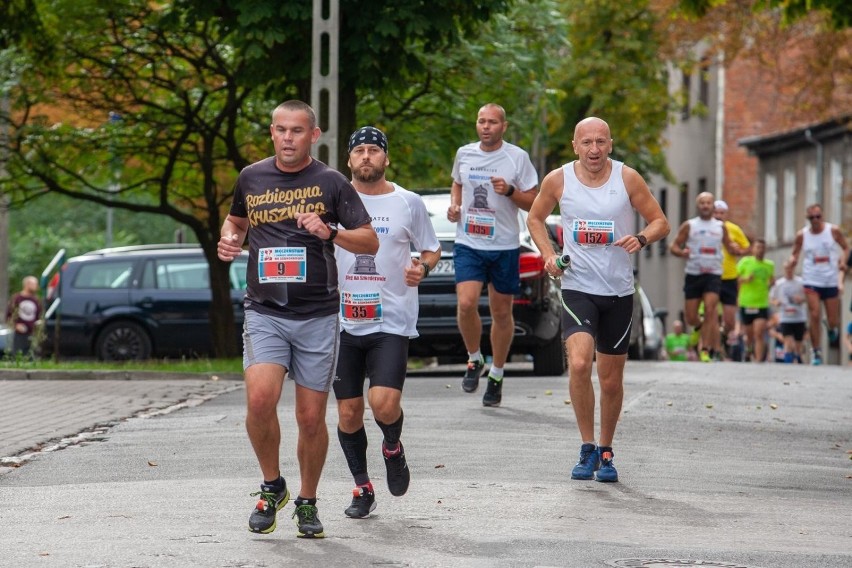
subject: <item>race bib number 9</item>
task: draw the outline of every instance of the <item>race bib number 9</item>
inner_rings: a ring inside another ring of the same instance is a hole
[[[473,238],[491,240],[495,239],[496,218],[493,210],[485,209],[475,209],[471,208],[465,216],[464,231],[468,237]]]
[[[306,249],[302,247],[269,247],[259,249],[258,263],[259,283],[302,283],[306,281]]]
[[[594,220],[574,219],[572,225],[572,235],[575,242],[581,246],[588,247],[593,247],[608,246],[613,244],[615,240],[614,235],[614,220]]]
[[[343,291],[341,294],[341,319],[345,322],[355,324],[374,323],[383,322],[381,296],[379,292],[370,292],[356,293]]]

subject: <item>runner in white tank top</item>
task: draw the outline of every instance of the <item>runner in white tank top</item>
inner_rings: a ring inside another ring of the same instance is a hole
[[[573,147],[579,159],[549,173],[542,183],[541,192],[533,204],[527,223],[532,237],[545,259],[545,269],[553,278],[562,277],[563,325],[569,369],[569,389],[582,442],[579,460],[572,472],[572,478],[613,482],[619,479],[613,461],[612,444],[623,398],[623,377],[631,325],[642,325],[631,321],[634,288],[631,255],[651,243],[665,238],[670,229],[662,210],[643,179],[635,170],[609,158],[613,146],[609,127],[602,119],[592,117],[583,120],[575,128]],[[563,252],[571,256],[571,264],[563,270],[557,263],[561,256],[555,253],[544,222],[558,204],[561,212],[565,242]],[[600,435],[595,437],[595,394],[592,382],[592,369],[595,356],[600,387]],[[647,224],[635,233],[634,210],[644,219]]]
[[[839,346],[840,299],[845,269],[844,261],[849,253],[846,238],[838,227],[824,221],[822,207],[815,203],[806,208],[806,218],[810,223],[797,233],[789,261],[796,267],[799,257],[803,253],[802,279],[805,285],[809,316],[808,321],[812,349],[811,356],[811,364],[818,365],[823,362],[822,351],[822,307],[824,303],[828,330],[828,342],[832,345]]]
[[[714,218],[715,196],[708,192],[702,192],[696,198],[697,216],[682,223],[670,246],[670,250],[673,255],[686,259],[684,286],[684,317],[686,324],[695,329],[701,327],[701,348],[700,357],[702,361],[708,362],[722,355],[720,326],[713,323],[709,325],[702,325],[702,317],[699,312],[699,307],[703,303],[705,317],[709,316],[716,317],[721,285],[723,246],[736,256],[742,255],[745,251],[729,237],[724,223]]]

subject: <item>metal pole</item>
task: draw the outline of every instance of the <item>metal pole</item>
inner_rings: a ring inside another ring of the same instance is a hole
[[[0,313],[5,315],[9,294],[9,277],[8,270],[10,258],[8,223],[8,197],[0,190],[0,276]],[[7,93],[1,93],[0,98],[0,117],[3,117],[0,126],[0,175],[6,175],[5,165],[7,158],[6,148],[9,138],[9,126],[6,118],[9,114],[10,105]]]
[[[113,141],[112,146],[111,182],[109,187],[110,201],[120,188],[119,182],[120,172],[120,158],[116,152]],[[113,207],[107,207],[105,243],[105,247],[109,248],[112,244],[113,230]],[[121,120],[121,116],[118,112],[111,111],[109,114],[109,127],[112,131],[117,125]],[[110,136],[115,137],[114,130]]]
[[[317,114],[318,122],[323,133],[318,144],[314,146],[312,153],[314,157],[324,160],[331,167],[337,170],[338,164],[337,154],[338,128],[338,92],[339,32],[340,27],[339,10],[339,0],[313,0],[312,43],[311,105]],[[323,7],[327,8],[325,18]]]

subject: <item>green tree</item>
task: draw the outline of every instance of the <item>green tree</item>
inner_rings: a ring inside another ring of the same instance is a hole
[[[0,23],[1,37],[10,38],[0,56],[0,77],[4,77],[3,92],[10,93],[11,112],[0,117],[0,126],[9,125],[12,134],[2,147],[8,153],[7,174],[0,182],[16,203],[56,194],[133,212],[164,215],[189,228],[203,248],[210,266],[212,294],[211,325],[217,355],[232,355],[234,330],[226,268],[216,257],[216,243],[237,171],[269,152],[268,127],[270,110],[284,98],[304,97],[308,89],[311,1],[181,0],[168,5],[141,0],[18,0],[14,6],[30,9]],[[381,89],[417,67],[413,52],[451,44],[508,3],[504,0],[443,0],[427,3],[342,1],[344,27],[341,31],[341,133],[354,129],[356,89]],[[25,40],[37,26],[44,35],[40,44]]]
[[[789,24],[797,21],[815,12],[825,12],[829,17],[832,26],[836,29],[842,29],[852,26],[852,4],[847,0],[750,0],[747,4],[753,4],[754,11],[760,11],[770,9],[778,9],[782,13],[785,23]],[[701,17],[705,16],[714,8],[733,2],[729,0],[680,0],[681,7],[685,13]]]

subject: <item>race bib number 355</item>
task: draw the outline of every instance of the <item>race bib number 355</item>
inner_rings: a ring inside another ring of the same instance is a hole
[[[306,249],[302,247],[270,247],[259,249],[258,263],[259,283],[301,283],[306,281]]]

